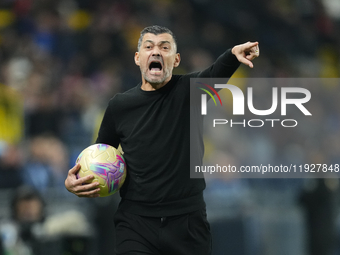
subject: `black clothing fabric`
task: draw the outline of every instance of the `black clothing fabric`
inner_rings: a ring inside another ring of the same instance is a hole
[[[111,99],[105,113],[96,142],[108,144],[117,148],[121,143],[127,165],[127,178],[120,191],[122,199],[119,207],[128,212],[141,215],[158,217],[183,214],[204,208],[203,191],[205,187],[205,179],[190,179],[190,78],[206,78],[231,77],[239,65],[238,59],[228,50],[219,57],[213,65],[201,72],[197,72],[185,75],[173,75],[170,81],[160,89],[153,91],[143,91],[140,84],[124,93],[119,93]],[[201,143],[203,152],[203,141]]]
[[[115,251],[117,255],[138,254],[161,255],[210,255],[212,248],[212,240],[210,230],[210,226],[207,220],[205,208],[187,214],[164,217],[149,217],[132,214],[122,210],[118,210],[114,218],[116,229],[116,246]]]

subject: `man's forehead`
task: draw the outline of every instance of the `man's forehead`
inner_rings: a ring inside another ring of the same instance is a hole
[[[143,38],[143,42],[147,41],[151,41],[156,43],[160,41],[169,41],[170,43],[174,43],[174,40],[172,36],[168,33],[164,33],[156,35],[151,33],[146,33]]]

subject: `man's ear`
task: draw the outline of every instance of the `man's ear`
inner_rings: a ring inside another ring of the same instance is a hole
[[[181,54],[177,53],[175,58],[174,67],[178,67],[180,63],[181,59],[180,55]]]
[[[137,66],[140,66],[139,57],[139,52],[136,52],[134,57],[135,63]]]

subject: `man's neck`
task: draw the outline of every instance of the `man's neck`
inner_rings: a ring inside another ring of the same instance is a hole
[[[162,88],[164,86],[171,80],[171,75],[168,79],[161,83],[151,83],[147,81],[144,78],[141,86],[142,91],[143,90],[146,91],[152,91]]]

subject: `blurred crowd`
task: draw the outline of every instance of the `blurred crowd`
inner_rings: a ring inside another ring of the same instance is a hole
[[[0,190],[13,191],[24,185],[34,188],[47,200],[50,189],[62,202],[83,203],[76,200],[65,190],[64,183],[67,172],[73,165],[78,154],[95,140],[102,116],[109,99],[115,94],[136,86],[140,79],[140,72],[133,60],[140,32],[144,27],[155,24],[169,27],[177,37],[178,49],[182,57],[181,65],[173,71],[180,74],[204,69],[229,47],[248,41],[259,41],[261,57],[254,61],[254,70],[243,66],[235,73],[235,77],[253,77],[270,78],[293,77],[338,78],[340,74],[340,5],[338,0],[282,0],[278,1],[262,0],[213,0],[162,0],[158,1],[124,0],[1,0],[0,5]],[[317,100],[313,110],[321,118],[319,123],[309,123],[311,136],[317,140],[323,138],[320,134],[328,133],[327,139],[315,144],[313,139],[305,145],[314,147],[304,159],[323,160],[327,163],[339,162],[340,148],[340,107],[336,97],[339,93],[339,84],[327,88],[327,93]],[[302,156],[304,147],[289,146],[285,134],[248,132],[246,137],[256,149],[248,160],[270,159],[279,162],[288,158]],[[242,200],[241,194],[248,194],[253,187],[243,182],[224,182],[220,191],[224,197],[231,197],[230,204],[237,199]],[[267,181],[259,180],[256,188],[274,187],[279,193],[297,186],[303,191],[304,183],[295,180]],[[226,143],[232,150],[247,151],[244,147],[233,147],[244,134],[228,135]],[[104,234],[105,222],[100,220],[100,213],[95,210],[90,216]],[[96,208],[110,208],[106,214],[115,210],[108,202],[89,202],[85,204],[94,203]],[[228,155],[230,162],[245,160],[244,154],[234,152]],[[306,130],[299,130],[294,138],[296,142]],[[100,254],[107,254],[111,247],[105,247]],[[214,189],[207,192],[216,197]],[[110,201],[115,205],[117,196]],[[6,208],[0,217],[6,215]],[[280,149],[274,153],[273,147]],[[328,101],[327,108],[322,107]],[[294,199],[299,196],[294,192]]]

